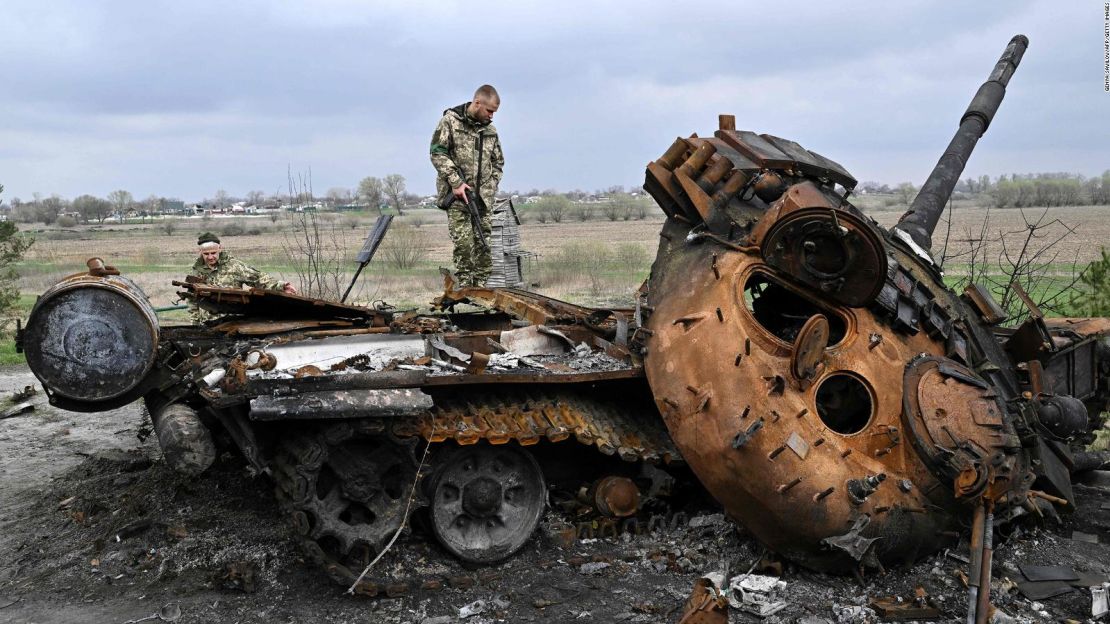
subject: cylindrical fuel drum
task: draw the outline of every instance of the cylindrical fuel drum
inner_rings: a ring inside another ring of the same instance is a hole
[[[103,409],[105,403],[116,402],[138,386],[154,365],[158,340],[158,325],[155,311],[142,291],[133,281],[118,275],[78,274],[65,279],[47,290],[35,304],[22,337],[22,345],[30,368],[51,394],[66,399],[70,409]]]

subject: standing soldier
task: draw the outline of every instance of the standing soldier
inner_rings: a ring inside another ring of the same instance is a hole
[[[192,268],[191,275],[207,285],[225,288],[240,288],[244,287],[283,291],[289,294],[297,294],[296,290],[290,282],[279,281],[233,257],[226,251],[222,250],[219,238],[214,234],[206,232],[198,237],[198,257]],[[211,313],[199,308],[195,303],[191,305],[190,314],[193,321],[198,324],[212,317]]]
[[[475,93],[472,101],[444,111],[432,137],[430,150],[432,163],[437,171],[437,194],[441,208],[447,206],[449,233],[454,244],[453,258],[457,279],[461,285],[482,286],[488,279],[492,268],[488,242],[491,230],[489,210],[493,204],[502,175],[504,159],[497,132],[491,121],[500,104],[498,92],[491,85],[483,85]],[[475,232],[464,204],[466,191],[471,189],[481,200],[479,204],[480,216],[485,246],[475,241]]]

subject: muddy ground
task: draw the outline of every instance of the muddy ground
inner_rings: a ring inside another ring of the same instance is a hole
[[[152,615],[166,604],[177,604],[181,623],[402,622],[445,624],[449,622],[676,622],[698,573],[726,568],[731,576],[748,570],[763,551],[752,538],[704,507],[685,509],[692,521],[643,534],[580,541],[565,549],[542,530],[519,555],[498,566],[479,570],[465,569],[432,544],[418,528],[402,537],[375,569],[376,578],[443,582],[442,589],[413,589],[397,599],[350,596],[300,556],[279,513],[267,477],[251,477],[242,461],[228,454],[200,478],[184,479],[167,470],[153,437],[140,441],[144,418],[136,405],[101,414],[79,414],[53,409],[39,391],[32,413],[0,421],[0,622],[123,622]],[[995,554],[995,604],[1018,621],[1052,622],[1089,619],[1091,598],[1086,589],[1034,603],[1003,587],[1019,577],[1018,564],[1060,564],[1105,575],[1110,564],[1110,480],[1101,487],[1080,487],[1080,512],[1037,531],[1019,532],[1002,543]],[[786,608],[766,622],[874,621],[874,615],[862,607],[875,597],[910,594],[921,585],[945,614],[941,621],[962,621],[966,597],[957,575],[963,564],[938,555],[907,569],[857,580],[816,574],[787,565],[784,574]],[[0,370],[0,398],[35,381],[25,367]],[[1072,540],[1073,530],[1097,536],[1099,544]],[[478,601],[484,608],[464,619],[459,610]],[[760,620],[733,610],[730,622]],[[254,575],[252,579],[229,574],[229,569]],[[549,512],[545,522],[558,522],[557,513]],[[473,581],[472,588],[451,587]]]

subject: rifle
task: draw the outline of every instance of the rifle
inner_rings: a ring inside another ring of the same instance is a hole
[[[473,189],[468,188],[465,192],[466,201],[463,203],[468,214],[474,234],[475,243],[482,251],[488,251],[489,246],[486,240],[480,214],[481,209],[486,207],[484,202],[480,196],[473,191]],[[446,210],[458,200],[452,191],[448,190],[447,194],[438,203],[439,208]]]

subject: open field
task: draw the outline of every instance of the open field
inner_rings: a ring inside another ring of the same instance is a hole
[[[549,223],[526,223],[521,227],[526,249],[538,255],[526,263],[527,277],[545,293],[578,301],[604,302],[614,296],[627,298],[647,274],[663,218],[661,213],[643,221],[600,221]],[[45,229],[35,233],[37,240],[20,267],[20,289],[26,293],[38,293],[63,276],[83,270],[86,259],[97,255],[136,281],[147,293],[156,307],[173,304],[175,297],[170,281],[185,276],[196,257],[195,236],[206,229],[219,233],[232,219],[183,220],[178,231],[169,236],[153,225],[117,225],[91,226],[67,230]],[[394,226],[418,223],[419,243],[426,251],[425,258],[409,269],[399,270],[389,266],[389,235],[374,262],[364,272],[352,296],[362,302],[383,299],[391,303],[407,306],[426,302],[443,290],[439,267],[451,267],[451,248],[444,213],[434,209],[417,211],[394,222]],[[292,246],[290,218],[284,217],[272,224],[269,219],[234,219],[248,224],[246,230],[262,229],[262,233],[222,236],[224,247],[243,260],[277,277],[297,281],[285,247]],[[594,286],[588,277],[575,270],[553,270],[552,263],[576,244],[589,244],[591,251],[611,252],[610,265],[602,267],[601,281]],[[336,225],[335,234],[352,259],[374,219],[365,215],[357,228]],[[639,247],[640,252],[617,257],[616,250],[622,245]],[[354,260],[347,263],[353,275]]]
[[[20,291],[29,296],[40,292],[65,275],[83,270],[86,258],[98,256],[122,270],[147,292],[155,306],[169,306],[177,300],[170,281],[185,276],[195,258],[195,236],[205,230],[220,232],[235,222],[248,233],[223,236],[224,244],[234,255],[278,277],[298,282],[287,248],[295,248],[291,236],[293,223],[287,215],[272,221],[268,218],[219,218],[178,220],[178,230],[168,236],[157,224],[85,226],[66,230],[46,229],[35,231],[36,242],[20,267]],[[664,215],[657,211],[644,220],[546,223],[525,222],[522,226],[523,246],[537,255],[526,262],[526,277],[539,292],[581,303],[603,305],[628,301],[650,269]],[[443,288],[438,268],[451,266],[451,250],[444,213],[434,209],[414,210],[393,223],[412,227],[407,244],[422,248],[426,253],[412,268],[394,269],[389,260],[392,231],[351,296],[358,302],[381,300],[404,307],[422,305]],[[1008,250],[1015,256],[1027,230],[1026,222],[1040,220],[1043,210],[991,210],[971,205],[956,205],[950,231],[945,219],[939,224],[933,247],[940,250],[949,231],[949,255],[969,249],[968,240],[984,239],[980,253],[998,272],[996,260]],[[1041,245],[1066,235],[1045,262],[1063,285],[1075,262],[1080,267],[1098,257],[1099,248],[1110,240],[1110,208],[1089,206],[1048,209],[1042,222],[1054,222],[1034,244]],[[352,259],[374,218],[368,214],[355,217],[336,218],[321,214],[321,224],[337,237],[337,243]],[[903,209],[871,210],[869,214],[885,227],[895,224]],[[954,277],[967,270],[967,256],[950,258],[947,272]],[[339,281],[347,284],[355,266],[349,261],[350,272]],[[34,298],[24,297],[25,308]]]

